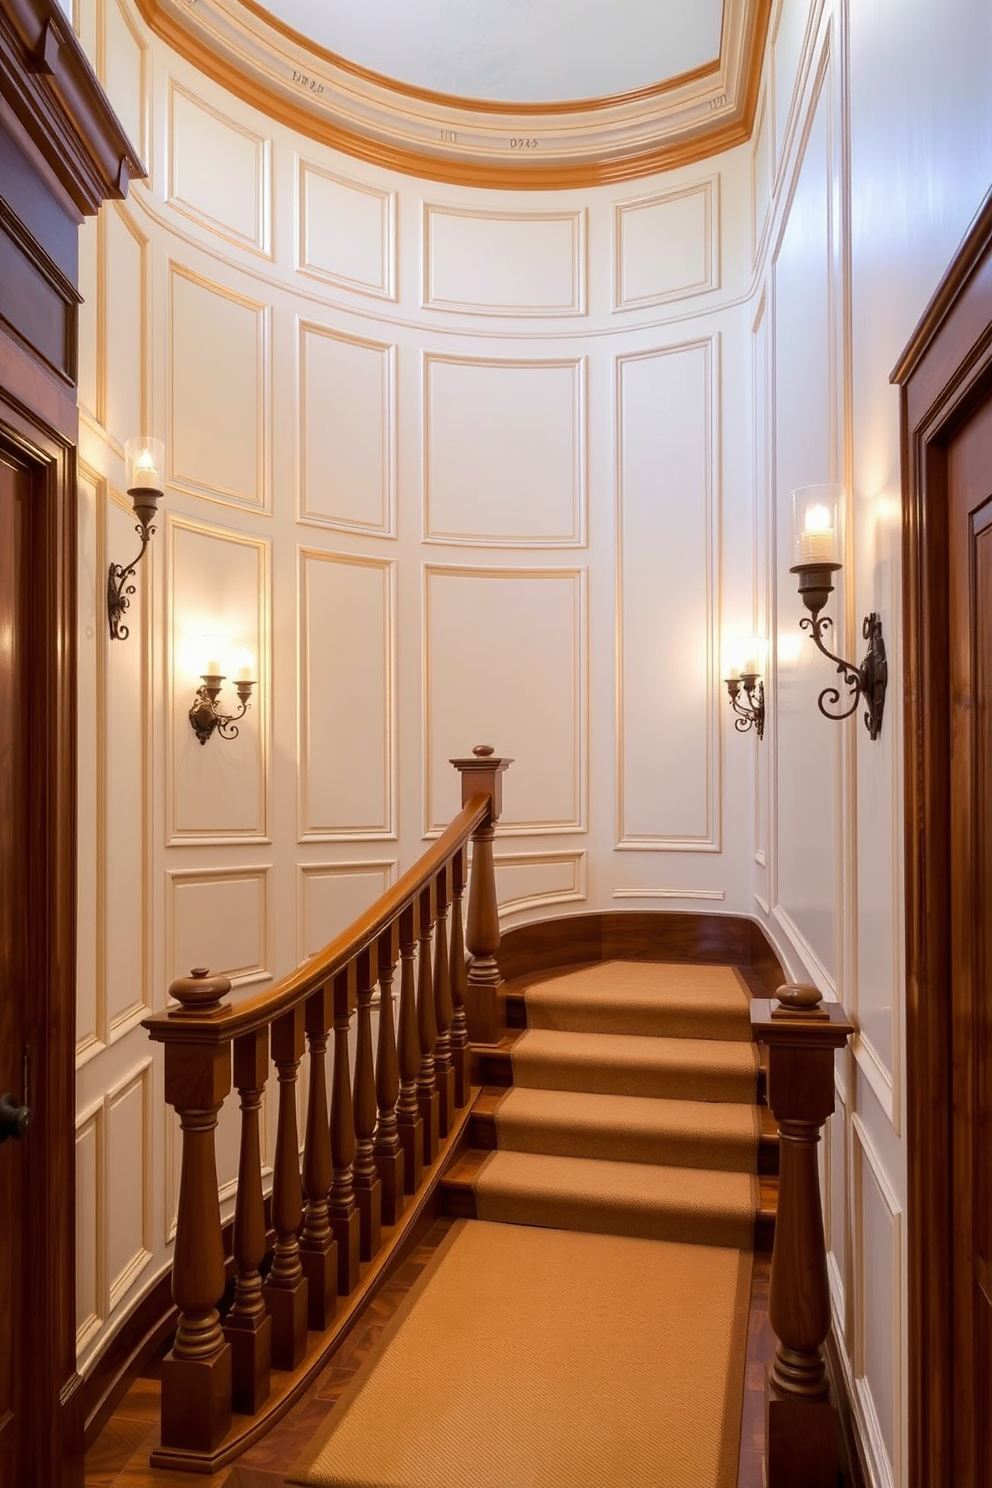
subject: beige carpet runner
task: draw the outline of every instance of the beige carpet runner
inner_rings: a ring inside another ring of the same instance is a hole
[[[638,962],[613,962],[559,975],[526,990],[527,1028],[512,1048],[513,1084],[496,1108],[497,1149],[485,1160],[474,1180],[477,1214],[484,1220],[741,1248],[752,1246],[759,1196],[755,1173],[759,1126],[755,1104],[757,1060],[750,1036],[747,995],[737,973],[730,967]]]
[[[725,1488],[736,1485],[750,1277],[749,1252],[465,1221],[457,1223],[371,1357],[331,1413],[328,1426],[288,1479],[311,1488]]]

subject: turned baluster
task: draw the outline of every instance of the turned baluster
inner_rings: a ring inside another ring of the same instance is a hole
[[[377,1111],[371,1018],[373,991],[372,952],[367,948],[356,957],[357,987],[357,1028],[354,1103],[356,1145],[353,1169],[353,1180],[360,1221],[360,1258],[368,1262],[377,1253],[381,1242],[381,1208],[382,1192],[374,1157],[374,1137]]]
[[[451,871],[452,897],[449,965],[453,1012],[450,1029],[451,1056],[455,1077],[455,1101],[459,1108],[464,1106],[470,1094],[470,1067],[465,1002],[467,991],[467,964],[465,959],[462,901],[465,883],[465,849],[459,849],[452,860]]]
[[[356,1001],[355,963],[351,963],[348,968],[335,977],[333,986],[334,1034],[333,1072],[330,1129],[332,1157],[332,1177],[328,1205],[329,1220],[337,1243],[338,1259],[338,1294],[348,1296],[358,1283],[360,1271],[360,1220],[354,1190],[353,1169],[356,1147],[348,1042],[351,1014]]]
[[[173,1041],[161,1025],[150,1027],[151,1036],[165,1041],[165,1098],[179,1114],[182,1136],[182,1152],[172,1289],[179,1316],[173,1347],[162,1363],[162,1447],[210,1452],[222,1441],[231,1424],[231,1351],[221,1328],[218,1307],[225,1285],[225,1264],[219,1204],[214,1138],[219,1110],[231,1086],[231,1045]],[[189,977],[174,981],[168,991],[181,1003],[180,1016],[215,1017],[231,984],[226,977],[210,977],[206,969],[196,968]]]
[[[767,1379],[766,1467],[768,1488],[790,1488],[798,1482],[805,1488],[836,1488],[840,1421],[828,1397],[828,1383],[822,1347],[830,1327],[830,1306],[817,1157],[821,1128],[834,1109],[834,1055],[854,1030],[840,1005],[823,1003],[816,988],[792,984],[779,989],[777,1004],[755,999],[750,1006],[754,1039],[769,1045],[768,1102],[779,1126],[780,1144],[778,1199],[770,1281],[769,1320],[780,1342]]]
[[[325,1058],[329,1032],[333,1022],[333,990],[328,984],[308,998],[305,1007],[305,1027],[309,1052],[309,1081],[303,1168],[303,1188],[306,1201],[303,1228],[300,1237],[300,1257],[308,1288],[308,1326],[315,1331],[327,1330],[335,1314],[337,1302],[337,1247],[328,1216],[328,1197],[332,1176],[332,1166]]]
[[[437,1038],[434,1050],[435,1073],[439,1102],[439,1132],[442,1137],[447,1135],[453,1123],[455,1110],[455,1074],[452,1057],[450,1027],[453,1016],[453,1007],[448,950],[448,882],[447,869],[442,868],[435,879],[436,911],[435,956],[433,984]]]
[[[437,1040],[431,959],[431,939],[433,924],[432,891],[429,886],[419,895],[419,938],[417,1000],[418,1035],[421,1055],[417,1078],[417,1101],[423,1125],[423,1151],[425,1168],[436,1160],[439,1146],[440,1105],[435,1075],[434,1050]]]
[[[474,747],[472,759],[455,759],[450,762],[462,773],[462,806],[477,794],[489,794],[491,805],[487,816],[472,835],[472,862],[466,935],[466,944],[470,955],[466,994],[466,1012],[470,1039],[477,1043],[497,1044],[505,1033],[505,1008],[499,992],[502,981],[495,955],[500,943],[499,922],[493,854],[494,831],[502,808],[502,775],[513,760],[494,757],[492,746],[482,745]]]
[[[234,1043],[234,1083],[239,1093],[241,1113],[241,1134],[233,1245],[236,1270],[234,1299],[223,1329],[232,1350],[232,1401],[235,1412],[255,1415],[270,1393],[271,1359],[271,1320],[266,1310],[260,1268],[266,1249],[266,1229],[263,1196],[259,1114],[268,1072],[268,1028],[263,1028],[239,1037]]]
[[[403,1152],[405,1192],[415,1195],[423,1179],[424,1154],[423,1125],[418,1104],[417,1081],[421,1058],[417,1019],[414,967],[415,934],[413,906],[407,906],[401,914],[399,924],[399,940],[401,973],[398,1053],[400,1084],[396,1111],[399,1136]]]
[[[272,1262],[263,1292],[272,1320],[272,1361],[276,1369],[294,1370],[305,1356],[307,1337],[308,1286],[301,1262],[298,1234],[302,1221],[303,1203],[297,1120],[297,1075],[304,1048],[305,1030],[303,1005],[297,1007],[273,1021],[271,1032],[271,1053],[278,1072],[279,1098],[271,1213],[276,1236]]]
[[[399,947],[398,923],[394,922],[378,939],[377,958],[380,995],[378,1038],[376,1065],[376,1093],[378,1112],[374,1144],[374,1159],[381,1185],[382,1223],[394,1226],[404,1209],[404,1155],[398,1128],[396,1109],[399,1092],[399,1070],[392,988]]]

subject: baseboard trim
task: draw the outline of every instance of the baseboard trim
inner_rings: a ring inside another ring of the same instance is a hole
[[[847,1375],[843,1365],[835,1332],[832,1326],[825,1342],[824,1352],[831,1389],[831,1394],[839,1415],[841,1431],[841,1464],[845,1488],[871,1488],[871,1479],[866,1467],[861,1440],[859,1435],[854,1411],[847,1386]]]

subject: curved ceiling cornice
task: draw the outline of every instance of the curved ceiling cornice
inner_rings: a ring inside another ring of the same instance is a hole
[[[149,27],[203,73],[284,124],[347,154],[415,176],[478,187],[555,189],[633,179],[707,157],[748,139],[752,127],[771,0],[723,0],[720,55],[690,71],[613,96],[549,103],[518,103],[453,96],[394,80],[325,49],[288,26],[252,0],[136,0]]]

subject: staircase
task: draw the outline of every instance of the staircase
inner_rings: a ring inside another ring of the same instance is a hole
[[[764,1250],[772,1246],[778,1154],[777,1128],[764,1102],[764,1080],[750,1032],[748,986],[733,967],[616,960],[519,977],[504,987],[509,1033],[498,1047],[475,1050],[476,1078],[483,1087],[470,1120],[470,1149],[442,1180],[442,1209],[447,1215],[619,1235]]]

